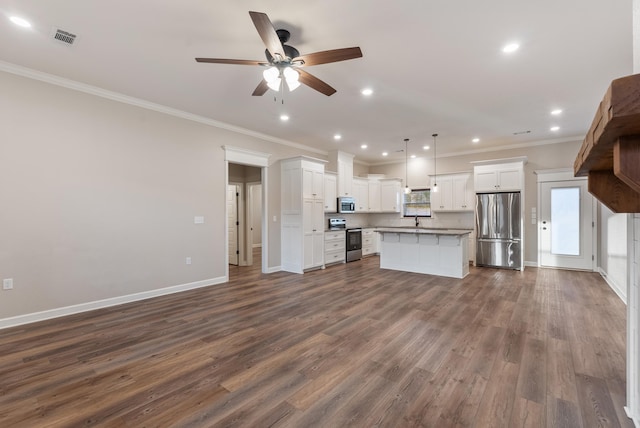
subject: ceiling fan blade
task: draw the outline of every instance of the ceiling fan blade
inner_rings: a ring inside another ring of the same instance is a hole
[[[296,69],[299,74],[299,81],[304,84],[328,96],[335,94],[336,90],[323,81],[319,79],[307,72],[301,69]]]
[[[265,13],[249,11],[249,13],[254,24],[262,40],[270,54],[276,59],[278,54],[281,58],[285,58],[284,49],[273,25],[268,17]]]
[[[252,94],[252,96],[260,96],[264,95],[269,88],[267,81],[263,79],[257,86]]]
[[[363,56],[360,47],[352,47],[350,48],[346,48],[323,51],[302,55],[293,59],[292,62],[300,60],[304,61],[303,66],[307,66],[323,64],[359,58]]]
[[[244,60],[232,59],[210,58],[195,58],[196,62],[207,63],[232,64],[241,65],[265,65],[263,66],[269,65],[267,62],[254,60]]]

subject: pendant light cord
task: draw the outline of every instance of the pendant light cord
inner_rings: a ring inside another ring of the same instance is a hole
[[[434,187],[437,187],[437,150],[436,137],[438,136],[437,132],[436,134],[432,134],[432,136],[434,139]]]

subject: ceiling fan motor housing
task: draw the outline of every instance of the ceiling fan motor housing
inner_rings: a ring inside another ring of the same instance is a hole
[[[291,59],[301,56],[298,50],[292,46],[283,44],[283,46],[285,57],[280,61],[276,61],[274,57],[270,53],[268,49],[265,50],[265,54],[267,61],[271,64],[276,64],[281,62],[285,62],[290,63]]]

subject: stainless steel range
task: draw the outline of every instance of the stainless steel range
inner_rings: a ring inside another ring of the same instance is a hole
[[[346,228],[346,219],[342,218],[330,218],[328,221],[328,230],[346,230],[346,262],[356,261],[362,258],[362,228]]]
[[[350,229],[346,229],[346,261],[349,262],[359,260],[362,258],[362,228],[352,228]]]

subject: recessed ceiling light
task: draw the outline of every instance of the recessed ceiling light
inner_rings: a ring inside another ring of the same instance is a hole
[[[554,132],[559,130],[561,128],[558,126],[552,126],[550,129],[550,131],[554,131]]]
[[[424,147],[423,145],[423,150],[429,150],[430,148],[430,146],[429,145],[425,145]]]
[[[480,140],[480,139],[476,137],[472,139],[473,144],[474,143],[478,143]]]
[[[518,50],[520,46],[519,45],[518,43],[511,43],[506,45],[505,45],[502,50],[505,53],[512,53]]]
[[[289,116],[285,114],[283,114],[280,116],[280,120],[283,121],[287,121],[289,120]]]
[[[13,16],[9,18],[13,23],[19,26],[27,28],[31,27],[31,23],[24,19],[16,16]]]
[[[334,137],[335,140],[340,140],[342,138],[340,134],[335,134]]]
[[[415,157],[416,159],[416,155],[414,154],[409,156],[411,157],[410,158],[414,159]]]
[[[387,156],[388,154],[388,152],[382,152],[382,156]]]
[[[550,112],[552,116],[553,115],[559,115],[564,111],[561,109],[555,109]]]
[[[361,147],[362,149],[366,149],[368,147],[367,144],[362,144]]]
[[[373,94],[373,90],[370,88],[366,88],[361,91],[362,95],[369,96]]]

